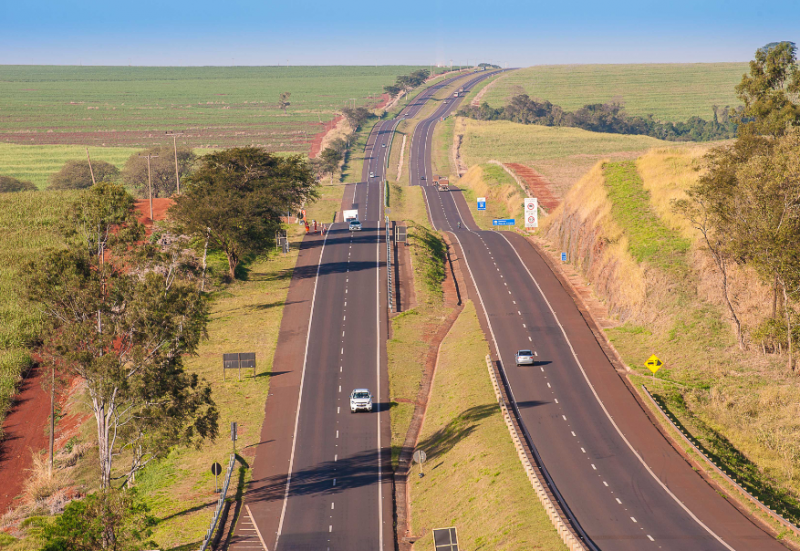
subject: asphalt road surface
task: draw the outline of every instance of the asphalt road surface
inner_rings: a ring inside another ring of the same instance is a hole
[[[385,259],[386,249],[383,203],[384,170],[390,150],[389,140],[396,126],[407,115],[414,116],[438,89],[461,75],[426,89],[405,108],[396,119],[383,121],[376,125],[368,139],[361,183],[346,185],[341,209],[357,209],[364,229],[351,232],[343,221],[333,224],[324,239],[316,274],[307,339],[295,416],[291,451],[288,461],[288,482],[282,484],[283,496],[275,539],[268,533],[263,543],[256,537],[259,527],[271,526],[274,520],[261,515],[277,514],[277,508],[252,508],[254,512],[237,530],[252,531],[252,535],[243,534],[235,549],[261,548],[273,541],[275,550],[307,550],[322,551],[361,549],[388,551],[395,548],[392,515],[388,378],[386,369],[387,303]],[[367,388],[372,392],[375,405],[372,412],[350,413],[349,394],[355,388]],[[279,423],[274,419],[266,419],[264,423]]]
[[[591,547],[607,550],[774,550],[785,548],[716,492],[669,444],[648,417],[603,352],[576,305],[535,249],[521,236],[509,232],[480,231],[460,191],[440,192],[428,185],[432,174],[430,158],[431,139],[435,123],[457,106],[451,100],[418,125],[412,140],[410,181],[423,187],[431,222],[436,229],[449,231],[462,250],[488,340],[520,413],[520,418],[565,504],[588,536]],[[514,352],[527,347],[538,352],[536,366],[515,366]]]

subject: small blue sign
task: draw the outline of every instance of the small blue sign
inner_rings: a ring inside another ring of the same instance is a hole
[[[477,210],[480,211],[485,211],[486,209],[486,202],[485,198],[478,198],[477,205]]]
[[[561,260],[562,262],[566,262],[567,260],[567,254],[566,252],[562,252],[561,255]]]
[[[493,221],[492,222],[494,226],[498,226],[515,225],[515,219],[493,219]]]

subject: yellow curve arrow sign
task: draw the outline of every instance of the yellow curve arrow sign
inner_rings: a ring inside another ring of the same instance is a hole
[[[654,374],[664,365],[662,361],[655,355],[653,355],[645,362],[645,366]]]

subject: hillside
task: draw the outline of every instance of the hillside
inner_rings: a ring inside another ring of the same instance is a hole
[[[622,101],[628,114],[644,116],[652,113],[659,120],[678,122],[693,116],[709,119],[713,116],[712,105],[735,107],[739,103],[733,88],[748,70],[748,63],[699,63],[693,64],[557,65],[528,67],[514,72],[503,78],[489,89],[482,99],[494,107],[504,106],[510,97],[523,93],[559,105],[567,110],[574,110],[586,104]]]
[[[785,356],[763,353],[753,329],[770,314],[771,294],[748,269],[734,269],[730,275],[734,303],[747,331],[748,351],[738,351],[731,321],[723,305],[719,282],[720,276],[700,242],[698,233],[671,211],[670,199],[685,197],[685,190],[696,181],[706,147],[656,149],[632,161],[599,163],[567,193],[561,206],[545,219],[539,232],[554,251],[566,251],[571,263],[584,275],[596,297],[603,301],[620,325],[605,331],[633,372],[631,379],[637,385],[644,382],[725,469],[768,504],[796,522],[800,515],[800,445],[796,398],[800,385],[795,375],[787,371]],[[667,365],[653,379],[643,363],[655,352]]]

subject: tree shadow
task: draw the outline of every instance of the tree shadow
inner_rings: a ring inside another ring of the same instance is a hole
[[[476,406],[467,409],[453,419],[444,427],[423,441],[419,443],[417,447],[425,451],[429,460],[448,452],[459,442],[470,435],[475,429],[479,421],[500,412],[498,405],[493,403],[484,405]]]

